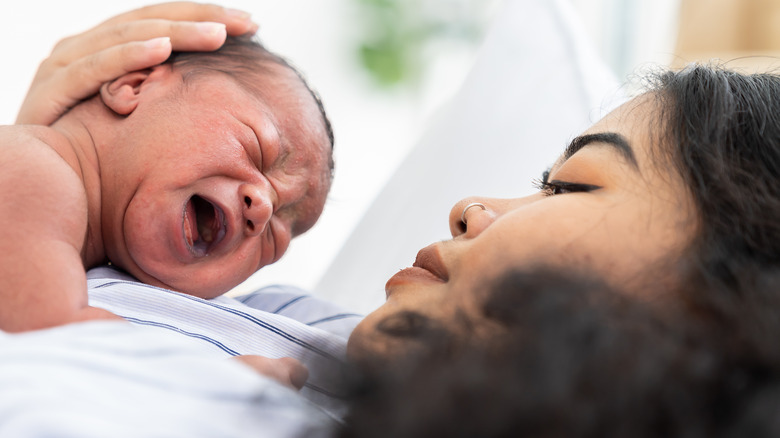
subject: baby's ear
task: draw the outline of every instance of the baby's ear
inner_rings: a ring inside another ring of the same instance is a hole
[[[125,74],[114,80],[103,84],[100,89],[100,95],[104,104],[120,115],[128,115],[134,111],[138,104],[142,89],[142,85],[148,80],[153,71],[152,69],[146,69]]]

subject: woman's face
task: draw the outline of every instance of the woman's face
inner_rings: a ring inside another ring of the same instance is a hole
[[[648,96],[640,96],[617,109],[573,141],[541,181],[539,193],[524,198],[510,199],[466,198],[452,208],[449,219],[453,239],[434,244],[420,251],[413,266],[394,275],[386,284],[387,301],[356,328],[348,344],[351,357],[392,354],[394,348],[408,348],[410,339],[432,330],[444,330],[457,333],[464,321],[481,319],[481,292],[503,273],[511,270],[547,266],[566,272],[576,271],[599,276],[618,289],[640,294],[649,282],[674,282],[673,274],[663,268],[665,262],[676,260],[692,239],[696,228],[696,216],[689,193],[675,171],[652,153],[660,149],[650,142],[660,137],[650,132],[654,117],[654,100]],[[465,206],[474,202],[482,203],[487,208],[472,207],[465,212],[466,225],[460,220]]]

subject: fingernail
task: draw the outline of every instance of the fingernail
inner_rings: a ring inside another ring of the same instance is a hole
[[[255,34],[258,30],[259,28],[259,24],[252,22],[248,30],[247,29],[247,33],[251,34]]]
[[[226,28],[225,24],[221,23],[209,22],[200,22],[196,24],[196,26],[199,32],[206,35],[211,36],[217,35],[221,33],[226,33]]]
[[[144,42],[144,45],[148,48],[154,49],[159,48],[170,46],[170,37],[157,37]]]
[[[250,14],[247,12],[241,10],[230,8],[225,8],[225,11],[228,16],[241,19],[243,20],[247,20],[250,18]]]

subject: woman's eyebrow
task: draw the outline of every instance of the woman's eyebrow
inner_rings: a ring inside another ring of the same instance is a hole
[[[600,133],[588,134],[574,138],[566,148],[562,157],[564,162],[567,160],[582,148],[593,143],[603,143],[613,147],[635,168],[638,169],[638,163],[633,150],[626,138],[619,134],[614,132],[604,132]]]

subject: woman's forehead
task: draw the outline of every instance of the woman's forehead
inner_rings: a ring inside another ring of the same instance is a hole
[[[599,141],[616,147],[616,149],[625,159],[639,170],[655,167],[652,159],[654,145],[663,137],[660,132],[656,132],[662,125],[659,121],[658,103],[649,92],[630,100],[608,114],[575,139],[560,158],[559,162],[571,155],[571,150],[574,146],[576,152],[578,142],[591,141]]]

